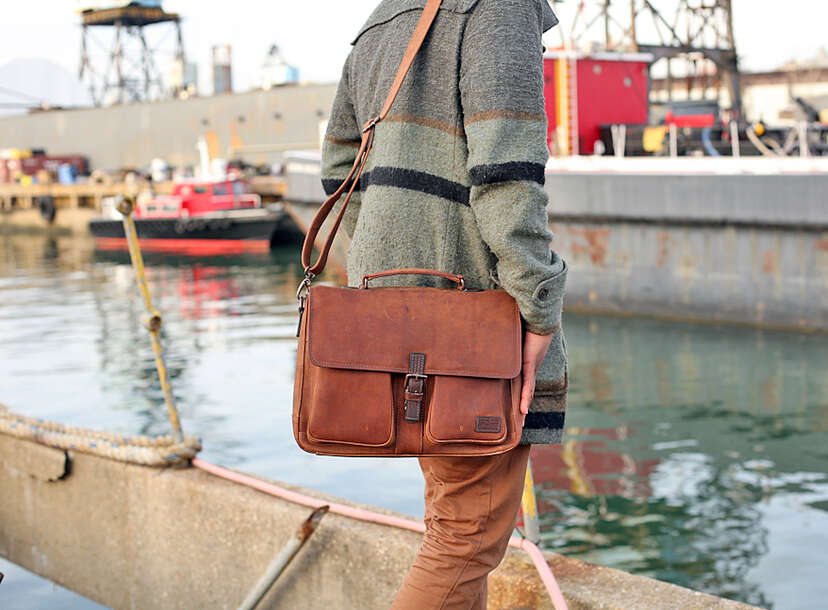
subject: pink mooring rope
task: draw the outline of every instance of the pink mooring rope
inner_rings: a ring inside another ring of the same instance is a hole
[[[247,475],[240,473],[194,458],[191,462],[193,466],[218,477],[244,485],[297,504],[315,508],[327,505],[330,512],[363,521],[424,533],[426,528],[423,523],[370,511],[342,504],[329,502],[280,487]],[[538,571],[540,577],[551,597],[555,610],[569,610],[554,576],[539,548],[529,540],[512,536],[508,546],[524,550],[529,556]]]

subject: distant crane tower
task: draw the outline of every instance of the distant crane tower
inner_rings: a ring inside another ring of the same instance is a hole
[[[185,62],[180,15],[163,11],[160,0],[134,1],[99,3],[109,5],[104,8],[89,8],[80,10],[82,32],[79,77],[87,86],[95,105],[149,101],[166,97],[175,92],[166,91],[156,58],[161,52],[157,45],[150,46],[144,29],[154,24],[158,29],[163,25],[169,28],[168,33],[175,33],[173,57],[180,70],[184,69]],[[111,34],[111,42],[108,47],[90,34],[93,28],[97,30],[107,29]],[[104,53],[95,55],[90,51],[93,43]]]
[[[715,77],[716,85],[725,82],[730,94],[731,109],[741,117],[742,103],[738,59],[733,31],[732,0],[552,0],[555,4],[578,5],[568,31],[560,31],[566,42],[576,48],[582,48],[595,41],[596,32],[602,39],[599,43],[608,51],[648,52],[654,56],[653,66],[666,59],[667,68],[668,92],[672,90],[676,64],[680,64],[678,73],[681,78],[687,78],[689,89],[694,79],[710,79],[710,75],[698,73],[697,69],[706,59],[716,65]]]

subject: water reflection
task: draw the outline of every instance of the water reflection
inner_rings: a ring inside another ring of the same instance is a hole
[[[798,592],[769,594],[781,577],[770,568],[783,555],[807,566],[808,550],[798,547],[799,532],[769,541],[775,530],[787,530],[789,519],[813,518],[828,525],[823,499],[826,487],[826,423],[828,388],[824,372],[828,351],[824,337],[698,325],[678,325],[646,320],[602,318],[585,319],[569,316],[567,330],[572,347],[572,389],[566,443],[537,449],[534,455],[545,545],[560,552],[765,607],[812,607],[804,590],[823,587],[822,580],[802,581]],[[816,503],[800,504],[780,521],[765,509],[775,498],[810,497]],[[824,544],[811,549],[824,565],[828,530],[810,533]]]
[[[571,392],[564,445],[534,448],[533,456],[545,548],[766,607],[812,608],[828,596],[823,574],[828,546],[828,382],[824,373],[828,352],[825,337],[623,318],[566,315],[565,323],[571,356]],[[186,431],[204,437],[206,459],[415,515],[422,514],[420,475],[412,460],[357,460],[310,457],[296,449],[289,424],[295,354],[296,311],[294,293],[301,271],[295,247],[270,253],[194,257],[145,253],[152,298],[164,316],[162,336],[174,390]],[[126,252],[96,252],[89,240],[3,235],[0,260],[0,400],[17,410],[69,423],[130,433],[166,434],[168,426],[149,341],[140,321],[143,312]]]

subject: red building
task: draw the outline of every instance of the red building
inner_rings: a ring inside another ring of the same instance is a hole
[[[598,53],[590,55],[581,55],[574,52],[557,50],[547,52],[544,57],[545,85],[544,89],[546,109],[549,123],[548,140],[551,155],[592,154],[595,150],[595,144],[600,138],[600,126],[614,124],[647,124],[649,117],[649,81],[648,68],[653,56],[642,53]]]

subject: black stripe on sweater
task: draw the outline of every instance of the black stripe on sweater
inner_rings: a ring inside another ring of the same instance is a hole
[[[367,186],[392,186],[426,193],[465,205],[469,205],[470,188],[463,185],[425,172],[402,168],[382,166],[375,168],[364,177],[364,181]]]
[[[463,204],[468,206],[470,189],[464,185],[424,172],[394,167],[381,166],[362,175],[357,190],[363,190],[366,185],[391,186],[419,191]],[[471,168],[470,175],[474,186],[512,181],[532,181],[541,185],[545,183],[545,165],[529,162],[508,162],[500,164],[479,165]],[[341,179],[324,179],[322,182],[325,193],[329,196],[337,190],[341,184]]]
[[[471,168],[470,173],[473,185],[477,186],[502,182],[527,180],[543,185],[545,181],[545,167],[541,164],[529,162],[508,162],[500,164],[479,165]]]
[[[526,415],[524,428],[531,429],[559,429],[564,428],[565,412],[530,412]]]
[[[326,196],[331,196],[340,187],[342,183],[342,179],[322,179],[322,185]]]
[[[323,189],[326,195],[330,196],[337,191],[342,184],[343,180],[339,179],[323,179],[322,182]],[[370,171],[362,174],[357,184],[355,191],[358,192],[363,190],[364,186],[370,178]],[[346,194],[348,189],[344,190]]]
[[[391,186],[426,193],[465,205],[469,205],[470,188],[458,183],[424,172],[394,167],[380,166],[362,175],[357,186],[357,190],[362,190],[369,186]],[[343,181],[335,179],[326,179],[322,181],[325,193],[329,196],[338,189]]]

